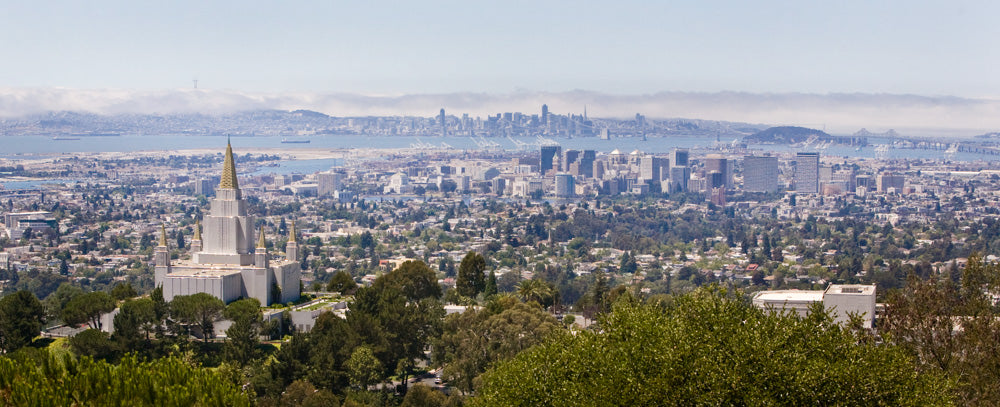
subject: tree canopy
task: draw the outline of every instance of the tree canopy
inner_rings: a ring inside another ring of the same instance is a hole
[[[38,336],[45,321],[45,309],[39,300],[30,291],[19,291],[13,294],[0,298],[0,351],[11,352],[31,343],[34,337]]]
[[[937,374],[918,371],[903,349],[864,341],[852,332],[841,328],[821,309],[802,319],[792,314],[772,314],[751,306],[742,298],[716,288],[703,288],[676,300],[666,311],[657,306],[637,304],[626,295],[601,322],[602,333],[585,332],[562,336],[521,353],[486,373],[474,405],[630,405],[697,404],[720,405],[941,405],[950,403],[949,382]]]

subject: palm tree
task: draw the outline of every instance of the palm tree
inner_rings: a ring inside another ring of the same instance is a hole
[[[534,301],[540,304],[542,304],[553,295],[553,289],[547,283],[539,279],[534,279],[530,280],[525,280],[519,283],[517,292],[519,297],[523,299],[525,302]]]

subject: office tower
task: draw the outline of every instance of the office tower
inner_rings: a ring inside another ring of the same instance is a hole
[[[669,192],[684,192],[688,191],[688,182],[690,178],[690,168],[686,166],[672,166],[670,169],[670,185]]]
[[[884,173],[879,175],[876,179],[877,192],[882,193],[889,192],[890,188],[895,190],[898,193],[902,192],[905,182],[904,175],[895,175],[891,173]]]
[[[580,151],[576,150],[566,150],[563,154],[563,159],[561,163],[563,171],[568,171],[570,165],[578,161],[580,155]]]
[[[491,189],[494,194],[501,196],[504,194],[506,186],[506,179],[497,177],[491,180]]]
[[[541,120],[543,124],[548,124],[549,118],[549,110],[547,104],[542,104]]]
[[[744,183],[743,190],[747,192],[774,192],[778,190],[778,178],[779,170],[777,157],[761,156],[744,156],[743,173]]]
[[[569,174],[561,173],[555,175],[555,196],[563,198],[575,196],[575,191],[574,178]]]
[[[820,157],[818,152],[800,152],[796,154],[796,163],[794,180],[795,182],[795,191],[802,193],[819,193],[819,159]]]
[[[343,178],[343,174],[337,173],[319,173],[317,177],[317,192],[318,196],[323,196],[332,194],[341,188]]]
[[[717,172],[721,173],[724,179],[724,183],[723,187],[726,189],[732,189],[732,169],[728,160],[718,155],[713,154],[705,158],[705,169],[706,173]]]
[[[540,173],[544,175],[548,171],[554,169],[553,162],[558,161],[558,159],[561,155],[561,146],[542,146],[541,148]]]
[[[582,156],[579,161],[580,164],[579,169],[580,174],[587,177],[594,177],[594,164],[596,157],[596,150],[584,150]]]
[[[207,178],[200,178],[194,182],[194,191],[195,195],[203,195],[207,197],[214,195],[214,188],[212,184],[212,180]]]
[[[446,137],[447,133],[446,120],[445,110],[443,107],[440,111],[438,119],[440,127],[441,127],[441,135]]]
[[[650,156],[645,156],[640,159],[640,179],[644,181],[660,181],[662,176],[662,169],[664,166],[663,159],[658,157]]]
[[[672,167],[685,167],[689,166],[689,151],[686,149],[680,149],[674,148],[671,152],[669,159],[670,163]]]
[[[705,189],[708,191],[718,188],[725,188],[725,174],[721,172],[717,171],[712,171],[706,174],[706,184]]]

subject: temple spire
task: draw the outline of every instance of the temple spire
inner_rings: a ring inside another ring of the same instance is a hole
[[[194,235],[193,240],[197,240],[198,241],[202,240],[201,235],[200,221],[196,219],[196,223],[194,227]]]
[[[167,245],[167,236],[165,230],[165,225],[161,223],[161,235],[160,237],[159,246],[166,247]]]
[[[296,242],[296,235],[295,222],[293,219],[290,223],[289,234],[288,242]]]
[[[224,158],[223,169],[219,186],[220,189],[230,189],[239,190],[238,182],[236,174],[236,170],[232,152],[231,143],[227,141],[227,146]]]
[[[266,242],[265,238],[264,229],[262,226],[260,229],[259,238],[257,246],[258,249],[266,249]]]

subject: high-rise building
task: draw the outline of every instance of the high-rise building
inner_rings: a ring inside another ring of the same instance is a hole
[[[198,223],[191,244],[193,253],[190,260],[180,260],[174,261],[170,259],[165,227],[161,226],[160,244],[154,249],[155,266],[154,279],[155,285],[163,287],[163,297],[167,302],[180,295],[189,295],[202,292],[212,295],[227,303],[240,298],[254,298],[264,305],[280,302],[284,303],[298,299],[301,272],[295,236],[293,220],[286,249],[286,261],[271,261],[267,252],[264,228],[260,229],[256,247],[254,247],[254,217],[248,213],[248,208],[239,187],[231,145],[227,145],[221,180],[211,204],[210,212],[204,216],[204,240]]]
[[[563,171],[569,171],[569,166],[578,161],[580,154],[580,150],[566,150],[563,154],[563,159],[561,163]]]
[[[542,106],[541,115],[541,121],[543,125],[547,125],[549,121],[549,110],[547,104],[543,104]]]
[[[705,158],[705,168],[706,174],[713,172],[717,172],[721,174],[724,179],[724,184],[720,186],[728,190],[732,188],[732,167],[728,159],[724,158],[719,155],[711,155]]]
[[[796,161],[794,181],[795,181],[795,190],[800,193],[819,193],[819,166],[820,156],[818,152],[800,152],[796,154]]]
[[[318,173],[317,178],[318,183],[317,190],[318,196],[330,195],[342,187],[343,174],[339,173]]]
[[[547,145],[545,146],[541,146],[541,150],[540,171],[543,175],[550,170],[559,168],[553,166],[553,162],[558,160],[561,155],[561,146],[551,146]]]
[[[580,174],[586,177],[594,177],[594,164],[596,157],[596,150],[584,150],[579,162],[580,162],[579,170]]]
[[[669,192],[684,192],[688,191],[688,183],[691,176],[690,167],[684,166],[670,166],[670,178],[669,176],[670,183]]]
[[[447,136],[447,127],[445,109],[441,108],[439,113],[438,120],[441,130],[441,135],[443,136]]]
[[[689,166],[689,149],[680,149],[676,148],[671,151],[669,159],[670,165],[673,167],[685,167]]]
[[[763,156],[745,156],[743,164],[743,190],[749,192],[774,192],[778,190],[778,183],[779,167],[777,157]]]
[[[890,189],[894,189],[898,193],[902,192],[905,183],[905,179],[903,175],[895,175],[891,173],[884,173],[879,175],[876,179],[877,192],[882,193],[890,192]]]
[[[664,166],[664,161],[662,158],[651,156],[645,156],[640,159],[640,166],[639,164],[640,174],[639,178],[643,181],[660,181],[662,178],[662,170]]]
[[[562,198],[569,197],[573,197],[575,194],[575,186],[573,177],[569,174],[560,173],[555,175],[555,195]]]

